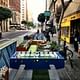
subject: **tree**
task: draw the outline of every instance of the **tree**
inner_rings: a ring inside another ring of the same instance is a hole
[[[60,12],[59,11],[60,15],[58,14],[60,16],[57,16],[57,21],[59,29],[58,36],[58,42],[60,45],[61,32],[61,23],[65,12],[67,8],[72,1],[72,0],[67,1],[65,5],[65,0],[61,0],[61,5],[59,9],[58,9]],[[55,4],[57,1],[58,0],[53,0],[54,8],[54,16],[56,16],[55,13],[56,13],[55,10]]]
[[[10,10],[7,8],[0,7],[0,21],[7,19],[12,17],[12,13],[11,10]]]
[[[45,17],[44,13],[40,13],[38,16],[38,21],[41,22],[41,23],[43,27],[43,23],[45,22]]]
[[[35,27],[33,23],[34,22],[27,22],[27,26],[30,27]]]
[[[1,24],[0,22],[1,28],[2,31],[2,21],[12,17],[12,13],[10,9],[6,8],[0,7],[0,20]],[[2,35],[1,36],[2,33],[0,31],[0,39]]]
[[[27,23],[27,21],[23,20],[25,21],[21,21],[21,25],[22,24],[26,25]]]
[[[48,21],[50,17],[51,16],[46,16],[46,21]]]
[[[22,23],[20,24],[24,24],[24,28],[26,28],[27,23],[28,22],[24,20],[20,22]]]
[[[61,24],[64,14],[64,13],[69,5],[72,1],[72,0],[67,1],[66,5],[64,0],[61,0],[62,7],[61,14],[58,25],[59,27],[59,31],[60,29],[58,36],[59,34],[58,41],[59,45],[60,44],[61,32]]]

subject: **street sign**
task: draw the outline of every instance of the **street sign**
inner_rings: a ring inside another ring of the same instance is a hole
[[[45,17],[52,15],[51,14],[51,12],[49,11],[45,11],[44,13]]]

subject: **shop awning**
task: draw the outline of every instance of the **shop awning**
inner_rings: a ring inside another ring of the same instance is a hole
[[[80,11],[80,3],[72,2],[71,2],[64,14],[64,17],[68,16],[72,14]]]

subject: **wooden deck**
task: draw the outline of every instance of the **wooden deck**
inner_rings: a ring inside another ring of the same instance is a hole
[[[73,59],[73,68],[71,68],[69,61],[66,61],[66,63],[65,63],[65,68],[64,69],[59,69],[59,70],[57,70],[60,78],[60,80],[80,80],[80,59]],[[19,79],[19,80],[28,80],[29,74],[28,77],[26,76],[28,74],[28,71],[25,70]],[[17,71],[16,70],[12,70],[12,73],[10,74],[10,80],[14,80],[14,79],[12,79],[13,78],[12,75],[15,76],[16,73]],[[43,75],[44,77],[43,78],[44,78],[45,76]],[[14,73],[14,74],[13,74]],[[12,78],[11,77],[12,77]],[[42,79],[42,78],[41,78]],[[37,80],[37,79],[36,80]]]
[[[58,73],[60,77],[60,80],[80,80],[80,59],[73,59],[73,68],[71,68],[69,61],[67,61],[64,69],[62,69],[58,70]]]

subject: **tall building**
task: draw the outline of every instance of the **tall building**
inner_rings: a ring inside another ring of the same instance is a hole
[[[9,23],[14,24],[20,24],[20,0],[9,0],[9,7],[12,11],[13,15],[11,19],[11,22]]]
[[[7,7],[8,7],[8,0],[0,0],[0,6]]]
[[[3,26],[0,26],[0,29],[1,32],[5,32],[8,31],[8,26],[9,28],[8,21],[9,20],[5,20],[1,22],[0,21],[0,25],[1,25]],[[9,2],[9,0],[0,0],[0,7],[4,7],[8,8]]]
[[[32,22],[33,21],[32,14],[28,9],[28,22]]]
[[[27,21],[28,19],[28,15],[27,11],[28,13],[27,8],[27,0],[20,0],[20,10],[21,14],[19,15],[21,16],[20,19],[21,17],[20,21]]]

